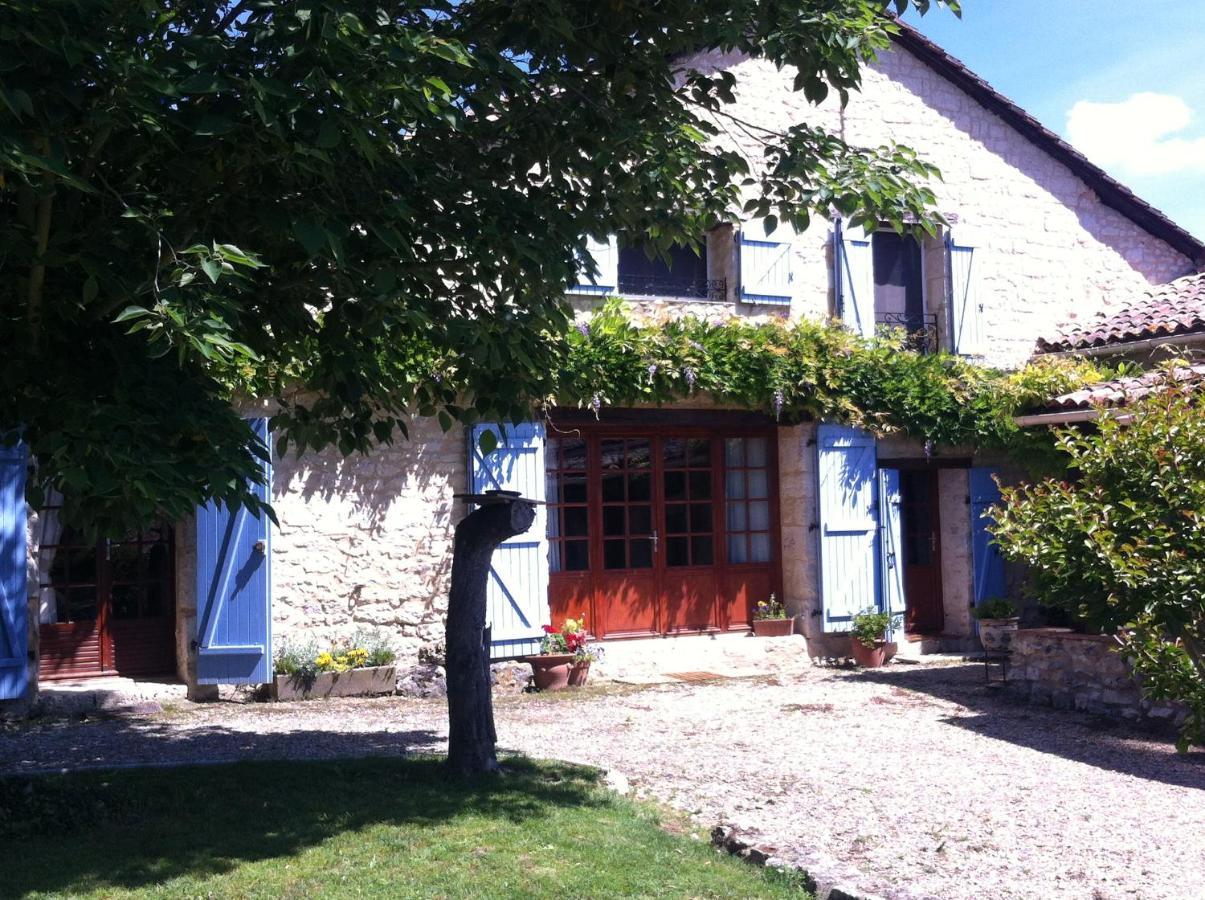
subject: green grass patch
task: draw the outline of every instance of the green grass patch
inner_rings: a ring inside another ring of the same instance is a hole
[[[593,770],[567,765],[510,761],[508,775],[471,783],[445,780],[439,759],[333,761],[329,762],[261,762],[173,769],[80,773],[61,776],[0,779],[0,844],[5,848],[0,873],[0,897],[45,896],[100,897],[155,896],[277,897],[362,896],[433,898],[592,897],[806,897],[798,880],[718,854],[705,842],[682,835],[682,823],[653,808],[603,790]]]

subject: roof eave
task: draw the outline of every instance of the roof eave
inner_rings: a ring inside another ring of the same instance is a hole
[[[977,100],[1037,146],[1060,161],[1096,193],[1103,204],[1117,211],[1188,258],[1196,268],[1205,267],[1205,244],[1090,161],[1078,151],[973,72],[963,63],[907,24],[898,21],[899,31],[892,37],[898,44],[930,66],[936,72]]]

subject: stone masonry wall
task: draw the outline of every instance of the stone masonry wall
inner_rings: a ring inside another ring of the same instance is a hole
[[[1061,708],[1132,719],[1176,720],[1179,710],[1168,704],[1154,704],[1142,698],[1138,687],[1125,661],[1116,651],[1116,643],[1111,636],[1080,634],[1056,627],[1019,630],[1012,639],[1009,684],[1014,692],[1035,702]]]
[[[834,98],[816,109],[791,89],[793,71],[778,71],[768,62],[715,52],[700,56],[691,64],[706,71],[729,69],[736,77],[739,116],[753,125],[776,130],[805,121],[842,133],[851,143],[873,147],[893,140],[913,147],[942,171],[943,180],[934,184],[939,209],[951,219],[954,239],[976,248],[975,265],[988,338],[987,360],[994,364],[1016,366],[1031,354],[1037,336],[1051,333],[1056,325],[1119,304],[1148,284],[1164,282],[1191,271],[1191,261],[1106,205],[1074,174],[909,52],[893,47],[865,70],[863,87],[843,111]],[[797,276],[792,315],[827,316],[835,311],[831,277],[830,226],[817,219],[806,232],[794,238]],[[924,261],[929,310],[944,309],[944,257],[939,242],[926,242]],[[755,166],[760,164],[763,149],[755,131],[717,120],[725,144],[739,151]],[[747,225],[760,236],[760,223]]]
[[[334,451],[276,460],[273,481],[273,503],[281,524],[273,535],[272,551],[274,640],[278,643],[293,633],[346,634],[359,627],[386,630],[392,634],[403,660],[415,660],[419,646],[441,640],[450,568],[454,524],[464,511],[452,495],[465,490],[467,482],[467,449],[464,431],[458,426],[445,434],[434,420],[415,419],[409,438],[369,454],[345,459]]]

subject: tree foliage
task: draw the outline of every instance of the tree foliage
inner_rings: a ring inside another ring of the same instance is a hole
[[[109,531],[161,514],[179,516],[205,497],[251,504],[257,464],[235,409],[240,397],[270,400],[283,445],[356,452],[393,439],[413,413],[442,420],[524,419],[535,399],[555,392],[557,342],[572,322],[562,294],[580,265],[587,235],[640,234],[660,248],[697,242],[706,226],[747,210],[802,226],[813,213],[836,210],[858,221],[930,221],[932,168],[905,147],[857,147],[806,123],[764,136],[765,158],[750,162],[715,140],[735,101],[730,73],[693,71],[681,61],[701,49],[735,50],[796,69],[795,86],[814,102],[857,89],[862,68],[895,27],[886,9],[928,8],[931,0],[663,0],[426,0],[422,3],[349,0],[0,0],[0,424],[22,428],[39,466],[33,489],[60,487],[75,522]]]
[[[1094,430],[1062,430],[1057,443],[1075,477],[1071,482],[1052,479],[1003,491],[1003,503],[994,510],[994,533],[1006,557],[1028,564],[1040,599],[1044,604],[1067,610],[1109,633],[1116,632],[1148,698],[1181,702],[1189,713],[1181,734],[1181,750],[1191,742],[1205,743],[1205,423],[1193,390],[1181,385],[1152,393],[1127,408],[1125,417],[1102,416]]]

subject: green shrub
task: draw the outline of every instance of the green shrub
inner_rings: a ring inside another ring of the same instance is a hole
[[[1004,597],[990,597],[973,609],[973,615],[977,620],[992,619],[1007,619],[1015,617],[1017,613],[1016,604]]]
[[[852,636],[864,646],[872,649],[879,643],[886,639],[886,633],[890,628],[898,627],[900,620],[900,615],[887,612],[879,612],[871,609],[860,612],[854,616],[853,623]]]
[[[315,661],[320,652],[316,642],[309,638],[304,639],[289,637],[281,641],[277,646],[274,661],[274,675],[288,675],[311,679],[316,675],[318,670]]]
[[[1065,609],[1092,627],[1120,635],[1121,649],[1132,665],[1145,695],[1151,700],[1180,702],[1188,712],[1178,746],[1183,751],[1192,743],[1205,744],[1205,418],[1190,388],[1178,386],[1147,395],[1131,405],[1124,419],[1101,415],[1093,429],[1064,429],[1057,434],[1057,446],[1077,480],[1047,479],[1032,485],[1002,490],[1003,503],[994,510],[994,534],[1006,558],[1029,565],[1039,600],[1046,605]]]

